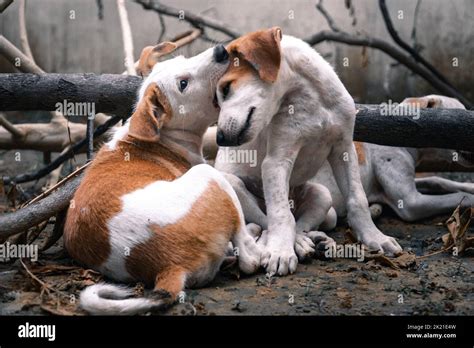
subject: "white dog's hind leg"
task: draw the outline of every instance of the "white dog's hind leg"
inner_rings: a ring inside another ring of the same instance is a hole
[[[240,178],[235,175],[228,173],[223,172],[223,174],[226,179],[231,185],[236,193],[241,204],[244,215],[246,222],[250,223],[254,223],[258,225],[263,229],[267,229],[268,225],[267,217],[258,204],[256,197],[247,189],[244,182]]]
[[[403,250],[394,238],[384,235],[374,224],[371,217],[367,198],[361,182],[357,156],[352,139],[352,130],[350,136],[346,136],[341,142],[334,147],[328,159],[333,171],[336,180],[346,202],[348,222],[359,240],[373,250],[381,251],[389,255],[397,255]]]
[[[308,182],[294,190],[296,205],[295,217],[296,221],[296,232],[295,251],[300,261],[314,255],[316,247],[314,241],[310,238],[306,232],[317,230],[321,224],[325,221],[329,211],[332,206],[332,199],[329,190],[323,185]]]
[[[434,176],[430,176],[432,177],[415,178],[415,182],[417,190],[421,190],[425,193],[433,193],[431,194],[439,193],[443,193],[464,192],[474,194],[474,183],[466,183],[458,182],[451,180]]]

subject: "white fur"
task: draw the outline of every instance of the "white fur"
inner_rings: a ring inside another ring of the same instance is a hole
[[[381,213],[382,208],[378,203],[389,205],[399,217],[406,221],[413,221],[432,216],[450,212],[462,201],[463,206],[471,206],[474,202],[474,183],[461,183],[438,177],[415,178],[415,170],[417,162],[423,162],[426,156],[430,162],[444,163],[446,167],[452,164],[453,150],[441,149],[421,149],[394,147],[366,143],[362,144],[365,154],[365,162],[359,166],[364,188],[373,212],[372,217],[376,219]],[[327,163],[312,181],[324,185],[330,190],[334,207],[340,217],[347,214],[342,195],[336,183],[332,171]],[[457,99],[436,95],[415,98],[433,108],[446,108],[465,109]],[[461,154],[457,164],[466,167],[474,165],[463,159]],[[408,102],[405,99],[402,103]]]
[[[162,307],[164,302],[160,300],[151,300],[144,298],[129,298],[134,295],[132,289],[116,285],[99,283],[88,287],[81,292],[80,297],[80,306],[89,313],[93,315],[106,315],[110,316],[115,315],[135,315],[147,312],[154,309],[158,309]]]
[[[275,83],[269,84],[255,77],[229,93],[225,101],[219,91],[218,95],[221,107],[218,127],[230,140],[240,136],[241,144],[239,149],[256,150],[259,158],[258,165],[254,167],[238,163],[225,163],[219,160],[221,156],[217,155],[216,168],[238,176],[255,193],[262,196],[262,186],[267,210],[269,232],[266,247],[269,256],[264,258],[262,263],[269,273],[284,275],[295,271],[297,264],[295,249],[296,237],[296,222],[290,210],[288,199],[290,189],[305,185],[309,179],[315,175],[328,158],[347,206],[349,223],[360,240],[372,248],[391,254],[400,252],[401,248],[393,238],[385,236],[371,221],[367,200],[360,179],[356,154],[352,142],[352,136],[356,111],[353,100],[332,68],[319,54],[303,41],[290,36],[283,36],[281,43],[282,60],[278,77]],[[255,107],[251,124],[246,134],[241,135],[251,107]],[[252,215],[255,207],[243,205],[245,217]],[[294,114],[289,113],[290,107],[294,107]]]
[[[129,120],[127,120],[125,124],[123,126],[117,127],[116,128],[112,137],[106,144],[107,147],[111,150],[115,150],[118,143],[120,141],[128,134],[129,130]]]
[[[157,225],[161,227],[175,223],[188,214],[192,206],[202,195],[213,178],[208,169],[208,165],[202,164],[192,168],[181,177],[173,181],[157,181],[143,188],[125,195],[121,198],[122,202],[122,210],[108,222],[109,238],[111,246],[111,252],[107,261],[100,267],[100,271],[119,281],[127,281],[131,280],[125,268],[125,261],[128,253],[137,245],[145,242],[153,236],[153,232],[149,229],[149,225]]]

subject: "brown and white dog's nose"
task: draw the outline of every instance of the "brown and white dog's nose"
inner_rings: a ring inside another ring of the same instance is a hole
[[[227,61],[229,57],[228,53],[225,48],[222,44],[215,46],[214,50],[214,54],[213,54],[215,62],[219,63],[223,63]]]

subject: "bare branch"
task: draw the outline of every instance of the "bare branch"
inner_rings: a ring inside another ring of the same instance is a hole
[[[14,138],[23,138],[25,134],[24,131],[23,131],[12,124],[7,120],[3,114],[0,114],[0,126],[4,127]]]
[[[336,25],[334,20],[326,10],[323,5],[323,0],[320,0],[316,6],[316,7],[326,20],[327,23],[331,30],[335,32],[342,32],[342,30]]]
[[[19,70],[37,74],[41,74],[45,73],[42,69],[35,64],[36,63],[24,54],[2,35],[0,35],[0,54],[4,56],[13,66]]]
[[[0,13],[3,13],[10,4],[13,3],[13,0],[1,0],[0,3]]]
[[[354,36],[348,33],[342,31],[338,32],[328,31],[321,31],[305,39],[306,42],[312,46],[324,41],[333,41],[355,46],[365,46],[378,49],[384,52],[394,59],[402,64],[412,71],[420,76],[436,89],[443,94],[454,97],[460,100],[467,108],[472,109],[474,105],[456,89],[446,84],[424,66],[418,64],[411,56],[407,56],[403,51],[383,40],[367,36]],[[329,16],[327,12],[325,18]]]
[[[135,61],[133,55],[133,40],[130,25],[126,8],[124,0],[117,0],[116,4],[118,9],[121,27],[125,58],[125,64],[128,75],[136,75],[136,71],[134,65]]]
[[[161,28],[159,37],[157,41],[157,44],[162,42],[163,39],[166,32],[166,26],[165,24],[163,15],[160,13],[158,13],[159,20],[160,22],[160,26]]]
[[[379,4],[386,27],[393,40],[403,49],[409,53],[415,60],[424,66],[434,75],[446,84],[454,89],[454,86],[433,66],[428,62],[421,56],[419,55],[417,51],[404,41],[401,38],[398,33],[395,29],[391,20],[385,0],[379,0]]]
[[[242,35],[235,29],[228,26],[229,25],[214,19],[204,16],[196,14],[191,13],[188,11],[179,10],[170,6],[164,5],[154,0],[136,0],[134,1],[142,5],[145,9],[149,10],[153,10],[164,15],[169,16],[186,21],[195,27],[198,28],[205,26],[225,34],[230,37],[234,39]]]
[[[29,44],[28,37],[25,20],[26,4],[26,0],[19,0],[19,31],[21,48],[25,55],[29,57],[34,63],[35,61]]]

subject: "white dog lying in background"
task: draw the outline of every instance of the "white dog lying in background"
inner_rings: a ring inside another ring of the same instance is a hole
[[[474,183],[461,183],[435,176],[420,178],[415,178],[415,169],[417,162],[423,161],[427,156],[432,161],[449,159],[453,160],[453,150],[428,148],[429,149],[421,149],[385,146],[367,143],[356,143],[362,181],[369,203],[381,203],[390,206],[400,218],[406,221],[413,221],[432,216],[450,212],[462,201],[465,206],[474,205]],[[343,196],[336,183],[329,164],[326,164],[312,181],[326,186],[331,193],[333,204],[338,216],[347,215]],[[407,98],[402,103],[416,103],[422,108],[443,108],[466,109],[457,99],[435,95],[430,95],[419,98]],[[380,204],[373,204],[371,208],[373,219],[382,213]],[[460,152],[458,161],[461,166],[473,166],[472,162],[463,158],[463,152]],[[331,210],[330,214],[333,219],[335,215]]]
[[[222,160],[217,155],[216,168],[229,174],[228,179],[236,190],[242,205],[246,219],[268,229],[266,244],[266,255],[262,259],[262,264],[270,274],[284,275],[296,271],[297,257],[295,250],[306,253],[313,243],[304,236],[303,231],[310,231],[324,222],[332,202],[326,188],[308,182],[328,159],[339,188],[343,194],[349,222],[357,238],[372,249],[379,250],[391,255],[401,252],[401,248],[394,238],[386,236],[374,225],[360,178],[357,156],[352,139],[356,110],[353,100],[330,65],[321,56],[302,40],[289,36],[282,36],[279,27],[248,34],[230,43],[226,48],[231,56],[231,65],[218,84],[217,96],[221,110],[218,123],[217,142],[219,146],[238,146],[238,150],[257,151],[258,165],[254,167],[244,163],[230,163]],[[268,223],[255,198],[264,196]],[[289,198],[291,190],[296,200],[296,222],[291,210]]]

